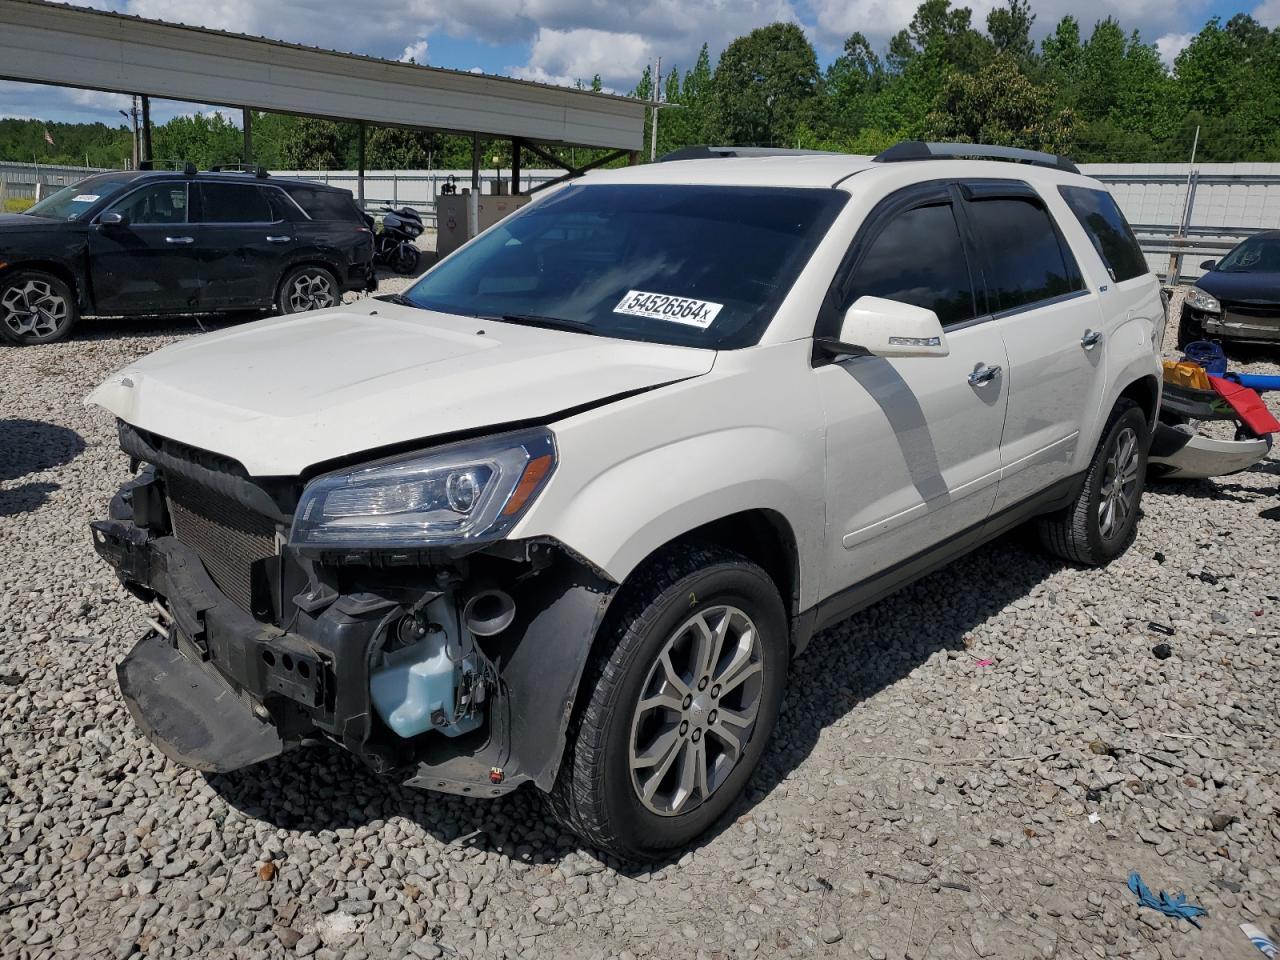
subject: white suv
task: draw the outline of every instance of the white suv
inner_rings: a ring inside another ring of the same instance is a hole
[[[1057,157],[988,147],[908,143],[873,158],[834,155],[733,156],[744,150],[592,174],[548,192],[439,263],[405,294],[241,326],[174,344],[121,370],[89,398],[118,417],[122,448],[142,468],[92,530],[97,548],[142,599],[153,627],[117,669],[124,694],[142,731],[171,758],[204,770],[230,771],[322,737],[346,747],[376,771],[425,789],[491,797],[530,782],[549,795],[554,814],[589,842],[627,858],[647,859],[694,839],[725,811],[750,777],[775,725],[790,662],[817,631],[1029,518],[1038,521],[1047,548],[1074,563],[1105,564],[1133,539],[1160,385],[1161,294],[1124,219],[1103,187]]]

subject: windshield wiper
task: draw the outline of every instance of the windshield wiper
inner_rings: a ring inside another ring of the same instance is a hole
[[[592,334],[596,333],[587,322],[569,320],[550,316],[527,313],[505,313],[500,315],[478,315],[479,319],[499,321],[545,328]]]
[[[404,306],[420,309],[427,309],[399,293],[387,293],[389,294],[380,295],[374,298],[378,300]]]

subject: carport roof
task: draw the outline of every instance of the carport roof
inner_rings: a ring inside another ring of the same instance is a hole
[[[329,118],[605,148],[635,150],[643,146],[644,100],[541,83],[406,63],[214,29],[178,24],[40,0],[0,0],[0,78]]]

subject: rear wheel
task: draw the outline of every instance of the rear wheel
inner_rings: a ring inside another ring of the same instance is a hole
[[[311,265],[303,265],[288,272],[281,283],[277,297],[277,307],[280,313],[289,314],[335,306],[341,298],[336,277],[327,268]]]
[[[420,262],[420,251],[410,243],[402,243],[397,247],[392,259],[392,266],[395,272],[404,275],[416,273]]]
[[[786,616],[776,586],[763,570],[734,552],[715,548],[684,547],[657,558],[628,585],[619,616],[612,615],[581,693],[582,704],[571,727],[569,745],[549,803],[558,819],[590,843],[628,860],[647,861],[690,842],[714,823],[740,794],[772,733],[784,689],[789,656]]]
[[[1039,524],[1042,542],[1049,551],[1067,560],[1089,566],[1104,565],[1126,550],[1135,535],[1141,498],[1144,490],[1150,434],[1145,414],[1137,404],[1125,397],[1118,401],[1109,418],[1082,487],[1075,501],[1066,509],[1041,518]]]
[[[78,307],[73,293],[66,283],[54,276],[44,272],[19,270],[0,279],[0,336],[12,343],[26,345],[55,342],[66,337],[78,319]]]

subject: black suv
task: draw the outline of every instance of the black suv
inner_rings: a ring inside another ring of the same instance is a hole
[[[81,315],[130,316],[205,313],[275,308],[287,314],[335,305],[344,291],[374,289],[373,235],[350,192],[312,182],[268,177],[265,173],[196,172],[189,166],[185,172],[127,171],[98,174],[52,195],[20,215],[0,215],[0,338],[19,344],[44,343],[64,338]]]

